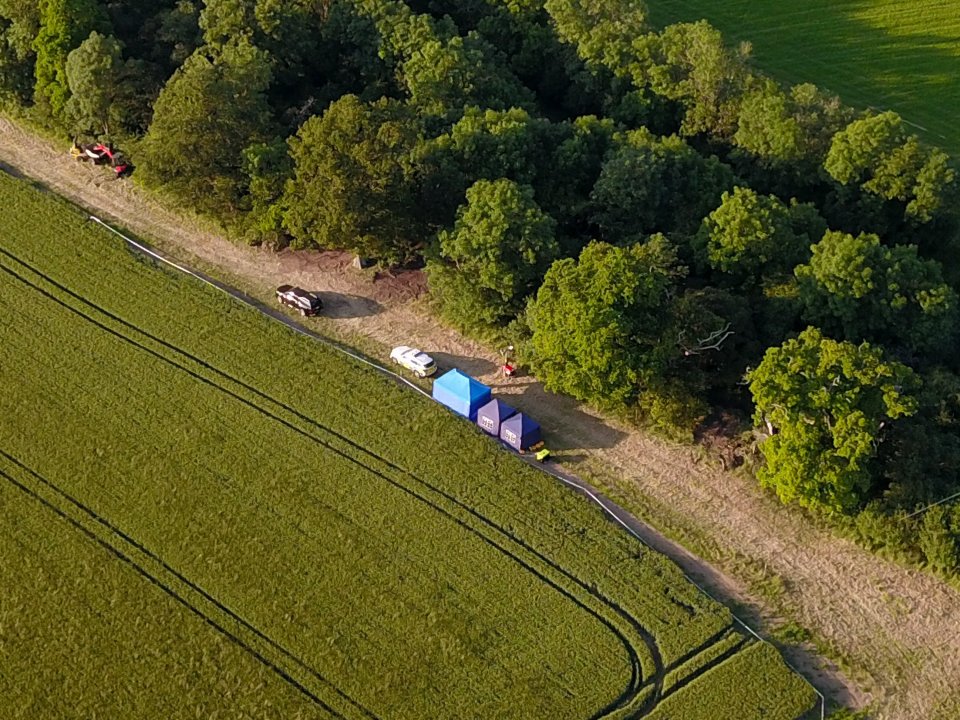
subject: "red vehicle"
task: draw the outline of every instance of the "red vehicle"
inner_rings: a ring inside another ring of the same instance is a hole
[[[80,161],[89,161],[97,165],[109,164],[117,178],[122,177],[132,172],[132,166],[125,160],[120,152],[115,150],[110,146],[100,142],[84,144],[75,142],[70,154]]]

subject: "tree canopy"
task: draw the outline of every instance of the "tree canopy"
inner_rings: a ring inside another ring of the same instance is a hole
[[[604,239],[610,242],[619,242],[657,232],[694,232],[707,213],[718,205],[723,192],[732,188],[734,181],[733,171],[714,156],[704,157],[679,137],[657,138],[644,129],[621,135],[605,162],[591,196],[594,207],[593,221],[600,227]]]
[[[188,58],[160,94],[155,104],[153,120],[143,142],[143,175],[148,183],[159,185],[207,210],[232,211],[237,208],[241,190],[244,148],[265,138],[270,128],[270,111],[265,92],[271,80],[270,60],[255,47],[242,40],[212,55],[202,48]]]
[[[905,133],[902,120],[896,113],[889,111],[856,120],[834,135],[824,166],[829,174],[840,183],[858,185],[864,190],[887,200],[895,200],[904,204],[906,215],[922,222],[930,221],[940,209],[948,195],[954,192],[955,171],[949,166],[947,155],[940,150],[924,146],[916,136]]]
[[[881,350],[864,343],[859,345],[830,339],[814,328],[809,328],[794,339],[768,350],[759,366],[748,374],[758,424],[769,424],[774,433],[760,445],[767,464],[757,473],[762,484],[775,490],[781,500],[832,513],[852,512],[867,498],[873,485],[871,463],[883,438],[883,430],[888,422],[915,414],[918,404],[913,394],[917,384],[914,373],[903,364],[886,359]]]
[[[416,153],[420,138],[419,123],[406,107],[394,101],[383,100],[367,105],[355,96],[345,96],[331,105],[322,116],[314,116],[305,123],[290,144],[294,173],[284,192],[284,226],[292,234],[294,247],[345,248],[364,257],[380,259],[388,263],[404,261],[412,257],[426,234],[426,227],[419,209],[419,165]]]
[[[555,234],[555,222],[539,208],[534,199],[533,189],[505,179],[495,181],[479,180],[466,191],[466,205],[460,208],[453,230],[441,232],[439,239],[440,250],[444,261],[427,266],[431,292],[442,304],[446,316],[457,325],[493,325],[505,323],[518,315],[527,299],[537,288],[547,270],[560,253]]]
[[[884,247],[877,236],[864,234],[857,236],[830,231],[813,247],[810,262],[796,268],[805,318],[828,331],[855,342],[866,339],[882,342],[891,347],[901,347],[932,358],[949,357],[956,349],[958,294],[943,281],[938,263],[920,258],[914,246]]]
[[[602,405],[615,406],[629,403],[661,375],[666,354],[676,352],[676,348],[664,344],[663,339],[671,297],[680,274],[675,249],[661,237],[623,247],[597,242],[589,244],[576,259],[562,259],[552,265],[527,313],[527,319],[532,332],[531,351],[534,370],[548,389]]]

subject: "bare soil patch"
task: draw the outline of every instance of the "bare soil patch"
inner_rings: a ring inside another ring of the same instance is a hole
[[[237,245],[160,206],[129,182],[113,180],[108,170],[76,164],[67,154],[67,147],[53,148],[0,117],[0,166],[24,175],[126,227],[186,261],[198,260],[266,292],[287,281],[323,293],[330,311],[322,323],[341,337],[361,337],[381,345],[414,344],[436,355],[442,367],[456,366],[476,375],[541,422],[564,467],[603,483],[624,504],[670,526],[671,533],[693,537],[712,565],[640,522],[645,537],[720,598],[738,603],[757,620],[772,622],[786,615],[795,619],[843,658],[848,673],[839,672],[807,647],[787,651],[788,658],[831,697],[854,706],[875,705],[877,718],[903,720],[954,720],[960,716],[960,592],[932,577],[878,557],[813,525],[799,513],[783,508],[744,476],[724,470],[700,448],[676,446],[599,415],[567,398],[551,394],[529,377],[501,378],[497,354],[447,328],[425,313],[421,299],[426,287],[421,272],[409,271],[388,275],[353,268],[346,253],[289,251],[279,253]],[[758,576],[780,588],[778,593],[756,594]],[[721,425],[714,432],[723,448],[730,445]],[[735,448],[728,462],[735,464]]]

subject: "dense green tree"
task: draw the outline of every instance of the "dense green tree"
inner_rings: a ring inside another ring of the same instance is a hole
[[[624,134],[609,155],[591,196],[595,208],[593,219],[601,228],[604,240],[611,242],[621,242],[654,232],[695,232],[704,216],[718,206],[722,193],[734,186],[734,177],[730,168],[713,156],[704,157],[681,139],[674,136],[660,139],[643,129]]]
[[[594,229],[589,222],[589,216],[592,208],[590,194],[599,179],[607,153],[613,144],[616,127],[613,121],[585,115],[553,129],[551,147],[539,162],[539,175],[535,182],[538,201],[558,222],[565,253],[576,254],[580,252],[582,239],[593,234]]]
[[[879,477],[883,485],[883,503],[885,507],[914,509],[938,500],[959,490],[958,481],[960,477],[960,376],[942,367],[936,367],[922,373],[922,386],[917,396],[918,412],[913,416],[895,423],[881,448],[878,459]]]
[[[669,307],[679,273],[675,250],[660,236],[647,242],[621,247],[595,242],[585,248],[578,259],[561,259],[552,265],[527,313],[527,320],[532,331],[530,350],[532,368],[550,391],[568,393],[578,399],[609,407],[621,406],[635,402],[639,393],[661,381],[668,358],[677,355],[677,347],[663,339],[664,330],[669,324]]]
[[[113,36],[118,40],[125,51],[125,56],[140,59],[148,59],[152,56],[155,34],[160,22],[160,16],[165,15],[179,4],[177,0],[100,0],[108,15]],[[189,0],[179,0],[185,3]]]
[[[284,86],[287,91],[303,91],[303,86],[312,87],[312,78],[328,61],[321,47],[324,41],[323,27],[330,11],[331,0],[207,0],[199,18],[199,25],[203,32],[204,42],[213,49],[219,49],[242,38],[269,53],[274,60],[274,80]]]
[[[243,188],[243,149],[272,135],[271,116],[265,93],[271,78],[270,63],[263,53],[244,41],[225,47],[213,57],[201,49],[191,56],[164,87],[154,106],[154,117],[143,143],[140,159],[140,176],[149,184],[161,186],[207,211],[229,212],[238,209]]]
[[[786,205],[774,196],[763,196],[750,189],[738,186],[730,193],[723,193],[720,206],[704,219],[696,239],[704,260],[712,268],[729,276],[737,282],[751,284],[766,276],[791,272],[796,265],[809,257],[809,247],[819,240],[826,228],[822,220],[816,225],[817,213],[812,206]]]
[[[121,44],[114,38],[94,32],[68,55],[65,68],[70,95],[66,105],[66,114],[76,134],[89,132],[110,134],[111,109],[115,98],[120,93],[120,82],[123,65]]]
[[[529,296],[536,290],[548,268],[559,255],[559,247],[555,235],[555,222],[535,203],[533,189],[506,179],[494,180],[479,180],[466,191],[467,203],[459,210],[454,230],[440,233],[439,243],[443,261],[430,263],[427,268],[431,292],[440,303],[443,314],[455,324],[466,327],[500,325],[517,316]]]
[[[433,149],[436,162],[452,164],[450,171],[461,175],[464,189],[478,179],[508,178],[522,184],[533,184],[541,171],[544,158],[552,151],[553,125],[545,119],[534,117],[525,109],[513,108],[504,111],[469,107],[455,124],[435,141]]]
[[[740,106],[736,132],[733,138],[735,144],[765,165],[787,170],[814,179],[815,169],[824,162],[833,136],[850,121],[850,111],[842,105],[837,97],[827,95],[811,84],[795,85],[786,93],[774,82],[767,80],[759,83],[744,97]]]
[[[813,246],[810,262],[796,268],[805,319],[852,341],[870,339],[931,357],[949,357],[956,348],[958,300],[956,293],[943,281],[939,263],[918,257],[915,246],[884,247],[875,235],[862,234],[858,236],[832,231],[826,233],[820,242]]]
[[[173,7],[159,13],[154,20],[155,27],[150,57],[171,72],[177,68],[203,44],[203,35],[199,25],[200,3],[194,0],[178,0]]]
[[[287,239],[283,227],[283,219],[285,207],[282,201],[285,184],[292,175],[293,165],[287,142],[281,138],[277,137],[268,142],[256,143],[243,150],[243,171],[247,178],[249,210],[247,221],[248,230],[246,237],[251,243],[265,243],[276,247],[282,245]]]
[[[840,183],[856,185],[886,200],[894,200],[904,204],[906,216],[920,222],[928,222],[940,211],[946,199],[955,192],[955,172],[949,165],[949,158],[941,150],[924,146],[916,136],[906,134],[901,117],[893,112],[889,111],[876,115],[869,115],[853,122],[834,136],[824,166],[828,173]]]
[[[22,103],[27,102],[33,84],[35,55],[34,41],[39,31],[40,16],[38,3],[34,0],[0,0],[0,101],[7,99]]]
[[[533,107],[533,95],[510,71],[501,55],[479,34],[472,32],[464,37],[455,37],[448,40],[429,40],[419,47],[417,52],[403,63],[402,72],[411,100],[422,112],[435,115],[458,114],[466,107],[472,105],[499,110],[515,107]]]
[[[729,138],[734,134],[744,96],[756,81],[746,63],[749,47],[743,46],[736,52],[726,47],[719,31],[703,20],[695,23],[680,23],[667,26],[659,35],[649,34],[633,44],[642,51],[642,58],[633,67],[633,80],[638,87],[649,86],[660,95],[681,102],[685,109],[681,130],[683,135],[692,136],[704,133],[723,138]]]
[[[291,141],[291,153],[294,163],[294,176],[287,185],[284,202],[287,208],[284,224],[293,237],[293,246],[348,249],[362,256],[376,258],[391,263],[408,260],[415,255],[428,231],[420,201],[420,166],[417,153],[422,133],[419,123],[409,108],[395,101],[382,100],[372,104],[364,104],[355,96],[348,95],[332,104],[323,115],[310,118]]]
[[[611,121],[590,116],[556,124],[516,107],[503,112],[470,107],[451,129],[430,143],[429,159],[434,169],[432,184],[440,197],[461,198],[465,188],[478,179],[506,178],[534,187],[538,204],[560,223],[563,244],[575,254],[580,250],[578,234],[589,232],[586,219],[589,208],[589,193],[599,176],[604,157],[612,142],[615,126]]]
[[[773,434],[759,446],[767,462],[758,474],[761,484],[776,491],[781,500],[833,513],[853,512],[870,493],[874,480],[872,465],[887,422],[915,414],[918,405],[913,394],[917,380],[910,369],[899,363],[885,359],[880,349],[865,344],[858,345],[826,339],[816,328],[807,328],[799,337],[768,350],[759,366],[747,375],[755,406],[755,422],[772,428]]]
[[[69,95],[69,90],[66,72],[67,55],[94,31],[110,34],[108,18],[104,9],[97,0],[40,0],[40,25],[34,44],[36,55],[35,74],[36,78],[35,95],[37,101],[45,103],[54,117],[62,118]]]
[[[637,62],[637,53],[633,46],[633,40],[648,32],[646,5],[638,0],[626,3],[621,0],[546,0],[543,4],[556,26],[559,36],[565,41],[575,46],[581,58],[590,66],[604,68],[617,75],[628,76]]]
[[[476,24],[476,30],[495,47],[506,56],[509,67],[524,84],[535,91],[539,104],[543,107],[561,107],[572,114],[581,114],[580,110],[591,106],[592,94],[582,81],[586,74],[583,64],[574,48],[560,40],[541,2],[517,2],[513,0],[490,0],[482,3],[490,11]]]

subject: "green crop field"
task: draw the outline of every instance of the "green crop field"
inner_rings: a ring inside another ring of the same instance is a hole
[[[927,141],[941,146],[955,157],[960,156],[960,133],[954,121],[960,106],[960,11],[955,0],[811,0],[802,3],[774,0],[648,0],[652,20],[658,27],[674,22],[706,19],[722,31],[729,42],[751,41],[756,66],[787,83],[810,82],[835,93],[850,105],[895,110],[906,120],[923,128],[920,133]]]
[[[726,609],[701,595],[668,560],[646,549],[579,496],[519,460],[431,401],[201,283],[145,260],[72,207],[24,182],[0,175],[0,434],[0,703],[5,717],[498,718],[798,718],[814,705],[814,693],[769,647],[739,633]]]

